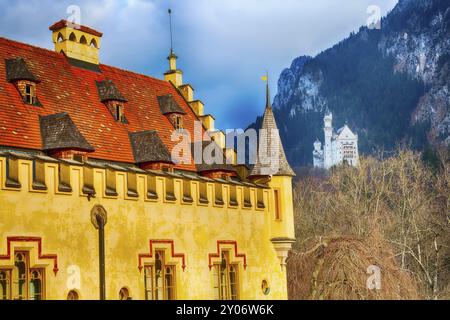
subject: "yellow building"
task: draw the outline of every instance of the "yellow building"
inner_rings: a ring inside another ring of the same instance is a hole
[[[260,162],[250,171],[240,164],[179,163],[170,156],[177,142],[170,138],[174,131],[183,131],[194,135],[195,122],[202,121],[200,138],[191,142],[204,148],[213,143],[223,152],[222,158],[237,160],[232,151],[222,146],[220,134],[214,127],[214,116],[204,114],[203,102],[194,99],[192,85],[183,84],[182,73],[176,66],[176,57],[172,50],[169,59],[169,70],[162,80],[104,65],[99,62],[101,33],[90,28],[61,21],[50,27],[56,51],[50,51],[0,37],[0,108],[0,299],[257,299],[287,299],[285,259],[294,237],[291,179],[293,175],[279,142],[280,164],[275,172],[265,172]],[[263,126],[266,130],[276,128],[268,97]]]

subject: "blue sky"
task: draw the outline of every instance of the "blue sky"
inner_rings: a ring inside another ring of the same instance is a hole
[[[260,78],[267,70],[271,76],[272,99],[276,91],[278,77],[282,70],[290,65],[294,58],[301,55],[314,55],[338,42],[365,23],[370,15],[366,9],[371,5],[379,6],[383,16],[394,7],[398,0],[203,0],[79,0],[60,1],[48,0],[0,0],[0,36],[52,49],[51,36],[48,27],[54,22],[72,15],[66,12],[69,6],[76,5],[80,8],[81,23],[92,27],[104,33],[101,51],[101,62],[107,64],[161,78],[168,67],[166,58],[170,48],[167,8],[173,9],[175,53],[179,56],[178,67],[184,71],[184,80],[195,88],[197,97],[205,103],[206,112],[216,116],[216,126],[222,129],[233,128],[244,128],[264,111],[264,85]]]

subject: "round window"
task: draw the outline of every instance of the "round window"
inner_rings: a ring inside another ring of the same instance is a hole
[[[77,291],[73,290],[72,290],[68,293],[67,300],[79,300],[79,295]]]

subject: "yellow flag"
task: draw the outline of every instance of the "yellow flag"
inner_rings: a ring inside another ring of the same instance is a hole
[[[267,76],[263,76],[260,78],[264,81],[268,81],[268,77]]]

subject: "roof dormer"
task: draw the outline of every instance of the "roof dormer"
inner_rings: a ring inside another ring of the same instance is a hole
[[[161,113],[167,117],[172,124],[176,130],[180,130],[184,129],[184,116],[186,113],[177,103],[171,94],[167,95],[158,97],[158,102],[160,107]]]
[[[40,116],[40,124],[42,143],[42,149],[48,153],[52,157],[63,159],[73,159],[78,156],[82,157],[95,150],[82,134],[76,125],[72,120],[69,114],[65,113],[61,113],[59,114],[55,114],[44,116]]]
[[[28,68],[24,59],[22,58],[13,58],[5,60],[7,81],[15,85],[21,96],[24,103],[31,105],[37,106],[41,106],[37,96],[37,83],[39,83],[38,79]]]
[[[135,163],[144,169],[154,170],[169,171],[173,169],[174,164],[172,160],[171,155],[166,146],[159,136],[157,131],[145,131],[141,132],[135,132],[129,134],[132,147],[135,159]]]
[[[97,81],[96,83],[100,99],[107,107],[116,122],[124,123],[128,123],[125,114],[125,104],[127,101],[125,97],[123,96],[115,85],[112,80],[106,80],[104,81]]]

